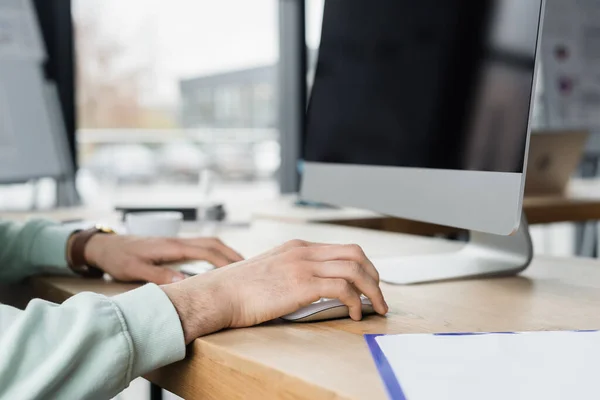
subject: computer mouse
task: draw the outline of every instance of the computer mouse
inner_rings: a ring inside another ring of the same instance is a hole
[[[193,276],[209,272],[215,269],[213,265],[205,261],[196,261],[194,262],[190,262],[182,264],[178,266],[179,271],[189,276]]]
[[[290,314],[281,317],[285,320],[295,322],[311,322],[329,320],[349,317],[349,311],[347,306],[337,299],[323,298]],[[367,297],[361,295],[362,311],[363,316],[376,313],[371,302]]]

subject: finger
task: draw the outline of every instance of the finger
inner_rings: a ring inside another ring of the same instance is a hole
[[[359,294],[354,289],[352,285],[347,281],[343,279],[320,279],[317,285],[319,288],[319,297],[330,298],[335,298],[339,300],[348,307],[350,316],[353,320],[358,321],[362,319],[362,305]]]
[[[382,315],[387,314],[388,308],[378,283],[374,278],[365,271],[361,264],[353,261],[331,261],[322,263],[313,263],[313,271],[314,275],[321,278],[342,278],[357,288],[360,293],[366,295],[371,301],[376,312]]]
[[[193,239],[181,239],[181,243],[186,245],[204,248],[212,249],[220,252],[232,262],[230,263],[238,262],[244,260],[244,257],[238,253],[230,247],[224,244],[220,239],[214,238],[195,238]]]
[[[379,282],[379,274],[372,262],[367,257],[361,247],[357,245],[330,245],[328,246],[320,246],[311,248],[306,254],[307,259],[310,261],[322,262],[338,260],[355,261],[364,267],[366,272],[376,281]]]
[[[213,238],[211,239],[206,239],[207,247],[211,248],[218,251],[224,255],[233,263],[238,262],[244,260],[244,257],[230,247],[223,243],[220,239]],[[202,245],[199,247],[203,247]]]
[[[187,277],[183,273],[167,268],[141,263],[132,266],[128,273],[132,280],[140,280],[161,285],[178,282],[183,280]]]

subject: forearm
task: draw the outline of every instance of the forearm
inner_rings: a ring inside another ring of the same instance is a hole
[[[0,398],[112,398],[129,384],[131,380],[154,369],[179,360],[186,356],[182,329],[177,313],[168,298],[161,289],[154,285],[148,285],[134,291],[112,298],[86,293],[75,296],[60,306],[38,300],[32,301],[24,312],[0,305]]]
[[[0,221],[0,282],[15,282],[32,275],[45,271],[49,271],[66,274],[70,273],[67,267],[66,250],[68,240],[72,232],[52,222],[43,220],[33,220],[23,224],[18,224],[6,221]]]

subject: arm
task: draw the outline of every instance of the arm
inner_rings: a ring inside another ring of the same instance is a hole
[[[162,290],[154,285],[148,285],[135,291],[110,299],[103,296],[87,293],[76,296],[59,306],[45,301],[33,300],[24,312],[0,304],[0,392],[0,398],[111,398],[127,386],[131,380],[154,369],[181,359],[185,356],[183,335],[179,318],[172,304]],[[0,222],[0,282],[14,282],[41,272],[70,273],[66,260],[66,248],[72,232],[48,221],[37,220],[22,224]]]
[[[66,274],[70,273],[66,261],[66,251],[67,243],[72,231],[45,220],[33,220],[23,224],[18,224],[6,221],[0,221],[0,282],[15,282],[32,275],[46,271]]]
[[[0,304],[0,391],[0,398],[21,399],[62,398],[67,399],[90,398],[112,398],[129,385],[131,380],[161,366],[183,359],[185,355],[184,337],[178,316],[171,302],[158,286],[150,284],[141,288],[113,298],[87,293],[75,296],[59,306],[51,303],[39,300],[32,301],[24,312]]]
[[[385,314],[388,310],[378,285],[378,275],[373,265],[358,246],[328,246],[294,241],[253,259],[238,262],[197,277],[160,287],[152,284],[113,298],[87,293],[77,295],[60,306],[38,300],[32,301],[24,312],[0,305],[0,398],[110,398],[128,385],[131,380],[145,373],[185,357],[185,345],[198,337],[224,329],[250,326],[285,315],[322,297],[338,298],[349,307],[353,319],[361,319],[360,292],[368,295],[378,313]],[[99,235],[86,246],[86,260],[121,279],[155,278],[164,282],[177,281],[170,275],[157,274],[156,263],[194,258],[215,259],[215,264],[241,257],[217,240],[145,239]]]

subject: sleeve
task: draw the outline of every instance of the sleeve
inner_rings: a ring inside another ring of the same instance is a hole
[[[66,255],[67,242],[73,231],[46,220],[33,220],[23,224],[19,224],[7,221],[0,221],[0,282],[15,282],[32,275],[43,272],[48,272],[60,274],[71,274],[67,266]]]
[[[185,357],[184,335],[177,312],[166,294],[157,285],[149,284],[141,288],[112,298],[90,293],[83,293],[73,297],[60,306],[40,300],[33,300],[24,311],[0,305],[0,398],[25,400],[47,398],[73,399],[94,398],[112,398],[129,385],[133,379],[162,366],[181,360]]]

